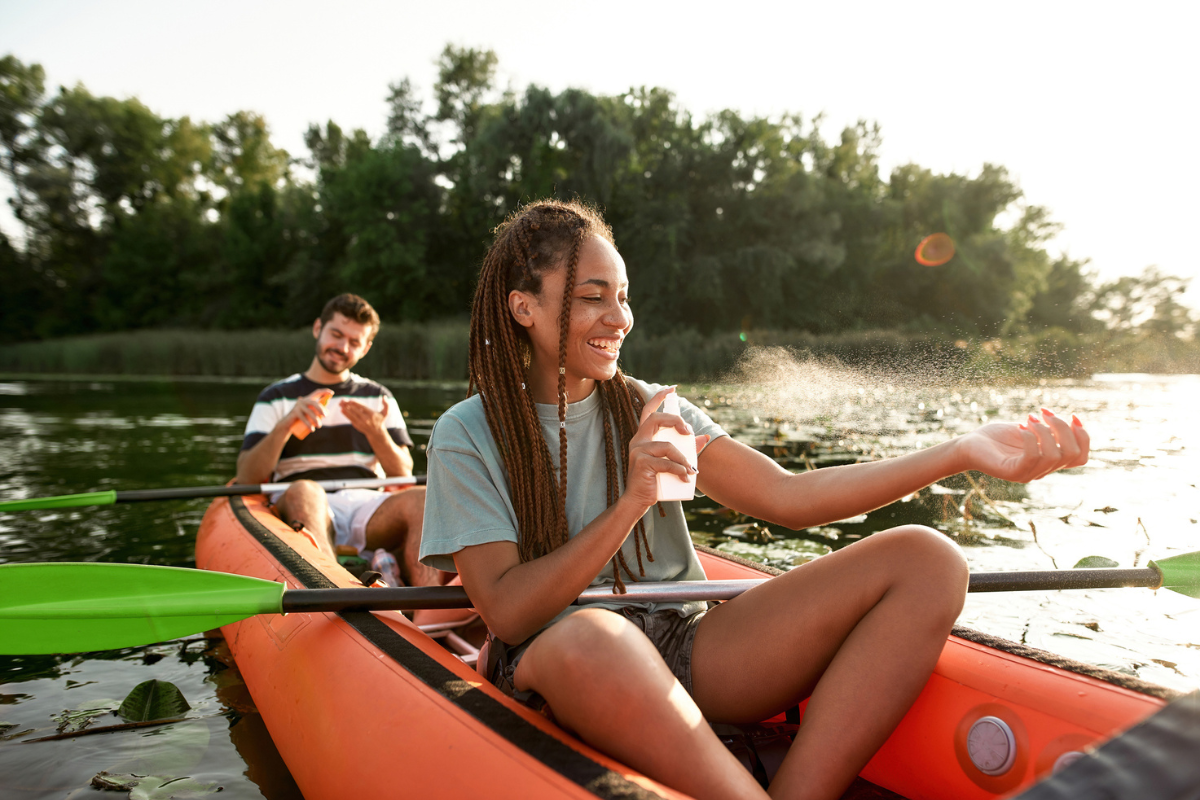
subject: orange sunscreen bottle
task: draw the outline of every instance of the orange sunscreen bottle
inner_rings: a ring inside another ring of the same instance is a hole
[[[695,495],[696,476],[693,472],[684,478],[672,473],[658,473],[658,501],[673,501],[692,500]],[[660,427],[653,437],[654,441],[670,442],[682,453],[692,467],[696,467],[697,461],[695,434],[682,434],[672,427]],[[678,395],[672,391],[664,400],[662,409],[664,413],[679,415],[680,411]]]
[[[311,431],[309,427],[303,419],[298,419],[291,424],[290,431],[291,435],[297,439],[302,440],[308,436]],[[333,391],[326,389],[317,398],[322,406],[326,406],[333,395]]]

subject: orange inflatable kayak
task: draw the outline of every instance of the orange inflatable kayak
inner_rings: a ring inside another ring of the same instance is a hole
[[[464,623],[462,612],[417,613],[412,621],[399,612],[342,612],[253,617],[223,628],[224,635],[278,750],[307,799],[449,797],[476,798],[676,798],[682,795],[603,755],[491,686],[473,667],[481,625]],[[1085,752],[1160,712],[1179,692],[957,627],[921,696],[846,797],[983,800],[1013,795],[1067,766]],[[295,532],[267,509],[261,496],[216,499],[206,513],[198,535],[196,559],[198,567],[285,582],[291,588],[361,587],[361,583],[320,551],[306,532]],[[755,772],[771,774],[804,712],[801,707],[746,729],[716,729],[733,751]],[[709,579],[763,577],[764,567],[702,548],[701,558]]]

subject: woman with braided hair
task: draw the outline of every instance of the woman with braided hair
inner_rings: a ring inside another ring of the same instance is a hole
[[[422,561],[435,568],[456,571],[493,635],[494,683],[527,703],[547,702],[556,720],[599,749],[667,785],[697,797],[762,797],[762,789],[705,723],[763,720],[809,698],[802,725],[769,790],[774,797],[838,798],[921,692],[963,604],[968,574],[963,556],[945,536],[919,525],[887,530],[801,566],[708,611],[703,603],[623,604],[619,593],[630,580],[696,580],[704,578],[678,502],[657,503],[657,474],[687,475],[693,470],[675,446],[651,439],[662,426],[697,435],[697,488],[722,505],[797,530],[877,509],[953,473],[971,469],[1022,483],[1087,461],[1088,436],[1076,417],[1069,423],[1044,410],[1021,425],[993,423],[952,441],[898,458],[794,474],[727,435],[700,410],[681,399],[679,416],[657,410],[672,388],[647,384],[622,374],[617,365],[621,344],[633,326],[628,279],[610,230],[596,211],[576,202],[541,201],[523,207],[498,228],[482,267],[472,312],[469,369],[473,394],[440,417],[431,435]],[[614,587],[612,604],[582,608],[570,605],[584,588],[603,583]]]

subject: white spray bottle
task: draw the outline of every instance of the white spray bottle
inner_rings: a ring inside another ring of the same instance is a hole
[[[657,477],[658,485],[658,501],[680,501],[693,499],[695,495],[696,477],[695,473],[690,473],[685,478],[672,473],[659,473]],[[691,467],[696,468],[697,462],[695,434],[681,434],[673,427],[660,427],[653,436],[653,440],[672,443],[684,456]],[[671,391],[664,400],[662,409],[664,413],[679,415],[680,409],[678,395]]]

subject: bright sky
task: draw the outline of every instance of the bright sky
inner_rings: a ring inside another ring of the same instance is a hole
[[[745,114],[824,113],[827,140],[860,117],[882,124],[884,169],[911,161],[936,171],[976,173],[985,161],[1006,166],[1032,204],[1045,205],[1065,228],[1051,247],[1090,261],[1104,277],[1137,273],[1149,264],[1200,283],[1200,259],[1190,240],[1200,216],[1200,162],[1192,138],[1200,133],[1200,49],[1193,40],[1200,24],[1200,5],[1149,1],[1132,5],[1014,0],[1002,4],[950,2],[764,3],[749,0],[731,4],[630,2],[529,4],[455,0],[436,2],[223,2],[189,3],[0,0],[0,53],[45,66],[49,88],[81,81],[95,94],[138,97],[159,114],[214,121],[241,108],[264,113],[278,143],[297,156],[306,153],[301,136],[309,123],[332,119],[343,127],[382,133],[388,84],[409,76],[427,96],[436,76],[434,61],[446,43],[496,50],[502,81],[520,90],[532,82],[557,90],[573,86],[608,95],[638,85],[667,87],[696,115],[731,107]],[[1200,307],[1199,284],[1188,295]]]

